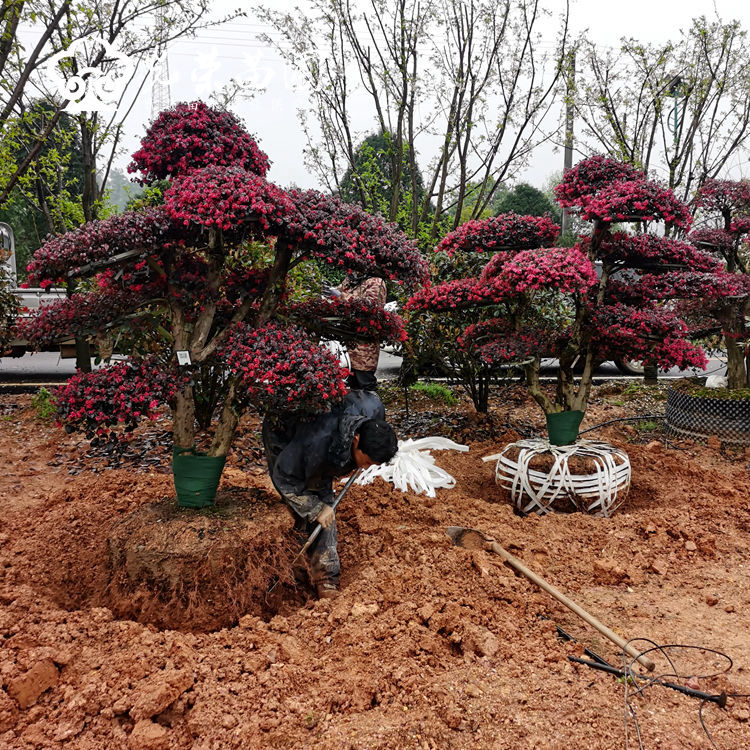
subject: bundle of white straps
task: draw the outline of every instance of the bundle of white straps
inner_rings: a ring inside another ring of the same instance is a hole
[[[449,439],[440,437],[427,437],[415,440],[409,439],[398,442],[398,452],[389,463],[370,467],[361,473],[355,483],[360,484],[370,484],[378,476],[391,483],[398,489],[405,493],[408,489],[418,494],[424,493],[430,497],[435,497],[435,490],[439,488],[451,489],[455,486],[456,480],[447,472],[436,465],[430,450],[454,450],[465,452],[469,450],[468,446],[458,444]]]

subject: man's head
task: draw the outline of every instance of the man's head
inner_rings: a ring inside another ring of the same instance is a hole
[[[397,440],[394,430],[386,421],[377,419],[370,419],[363,422],[353,439],[352,448],[352,456],[358,467],[365,468],[374,465],[386,463],[395,455],[398,449]]]

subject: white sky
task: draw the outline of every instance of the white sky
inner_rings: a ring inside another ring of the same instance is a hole
[[[249,11],[248,16],[214,29],[201,32],[195,40],[182,40],[169,46],[171,102],[207,99],[212,87],[220,88],[230,77],[241,79],[253,78],[268,91],[253,100],[236,102],[233,110],[244,122],[273,162],[268,178],[283,186],[293,182],[303,187],[315,187],[315,181],[303,165],[304,138],[297,117],[297,111],[306,101],[303,92],[294,89],[295,78],[273,50],[265,48],[254,36],[264,29]],[[745,29],[750,29],[750,0],[629,0],[617,3],[605,0],[572,0],[572,26],[574,33],[589,28],[589,38],[600,44],[616,46],[622,36],[633,36],[644,42],[659,42],[675,36],[678,30],[688,26],[692,18],[701,15],[713,16],[716,10],[723,20],[739,19]],[[124,155],[115,160],[115,165],[124,169],[140,142],[151,115],[151,95],[148,83],[125,124]],[[531,165],[523,179],[541,187],[551,173],[562,169],[562,154],[545,147],[533,154]],[[237,1],[217,0],[213,5],[215,16],[221,16],[240,5]],[[266,0],[266,5],[280,9],[292,9],[297,3],[293,0]],[[750,165],[746,161],[743,173],[750,173]],[[561,8],[565,7],[562,0],[553,0]],[[550,28],[549,39],[553,40],[555,29]]]

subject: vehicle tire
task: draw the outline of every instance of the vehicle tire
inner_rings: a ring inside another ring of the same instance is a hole
[[[613,361],[618,370],[623,374],[634,376],[642,376],[644,373],[644,367],[642,361],[638,360],[625,360],[617,359]]]

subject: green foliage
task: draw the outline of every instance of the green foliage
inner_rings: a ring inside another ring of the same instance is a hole
[[[83,224],[84,218],[80,197],[83,187],[83,161],[79,131],[75,119],[63,112],[58,122],[44,143],[38,157],[19,180],[5,204],[0,207],[0,220],[11,225],[15,234],[17,271],[20,280],[24,280],[26,265],[47,234],[63,232]],[[4,124],[0,138],[0,188],[24,159],[45,127],[53,105],[38,99],[21,116],[11,118]]]
[[[514,212],[521,215],[541,216],[550,215],[555,222],[560,223],[561,213],[559,206],[542,191],[526,183],[520,183],[511,189],[497,194],[493,200],[492,209],[493,215],[510,212]]]
[[[659,422],[651,421],[636,421],[634,427],[639,432],[652,432],[656,430],[660,429],[661,425]]]
[[[470,323],[477,321],[477,312],[470,310],[436,314],[422,310],[407,312],[405,319],[408,336],[403,351],[407,369],[402,366],[401,377],[405,384],[409,384],[409,378],[425,372],[437,373],[462,386],[471,399],[476,410],[483,413],[487,411],[490,383],[499,377],[507,377],[510,373],[505,370],[494,371],[477,358],[459,349],[456,345],[456,341]],[[451,257],[445,253],[433,253],[431,269],[433,284],[468,276],[476,276],[489,259],[488,254],[455,252]]]
[[[36,410],[38,418],[46,421],[51,419],[56,413],[56,406],[51,393],[46,388],[42,387],[35,396],[31,400],[32,405]]]
[[[432,400],[439,401],[447,405],[456,405],[457,399],[451,389],[442,384],[434,382],[426,382],[420,381],[410,386],[410,389],[424,395]]]
[[[395,177],[394,165],[399,160],[395,153],[396,146],[389,131],[370,134],[359,146],[354,155],[354,162],[345,173],[339,185],[339,194],[343,201],[359,203],[369,211],[388,217],[390,213]],[[413,200],[420,201],[424,194],[423,180],[418,168],[414,174],[416,185],[416,194],[413,189],[412,171],[408,145],[403,143],[401,157],[401,176],[399,184],[398,224],[410,223],[411,211]]]
[[[18,297],[11,290],[11,278],[5,271],[4,267],[0,265],[0,356],[13,339],[12,331],[12,327],[20,309],[20,305]],[[4,260],[2,247],[0,245],[0,263]]]

